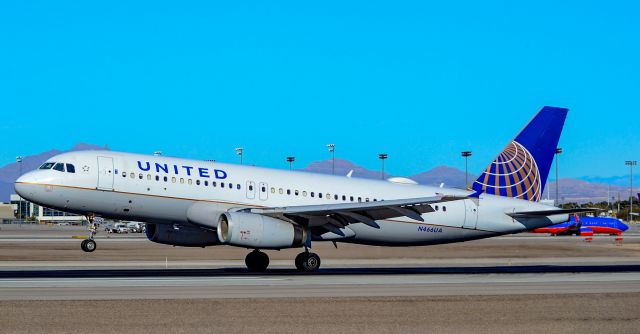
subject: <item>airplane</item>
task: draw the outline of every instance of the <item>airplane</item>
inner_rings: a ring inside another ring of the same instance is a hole
[[[312,252],[312,243],[323,241],[339,242],[383,246],[416,246],[452,243],[523,232],[568,221],[570,214],[589,209],[561,209],[539,203],[568,111],[568,109],[547,106],[542,108],[524,128],[487,167],[469,190],[441,188],[414,184],[400,180],[371,180],[197,160],[109,151],[81,151],[65,153],[50,158],[38,169],[22,175],[15,183],[15,190],[21,196],[39,205],[86,216],[90,226],[88,238],[81,242],[82,251],[91,252],[97,249],[93,219],[97,217],[146,222],[146,237],[153,242],[176,246],[199,247],[230,245],[250,249],[244,261],[248,269],[257,272],[266,271],[270,259],[263,250],[271,249],[302,248],[294,261],[297,271],[314,272],[320,268],[320,256]]]
[[[558,224],[532,230],[531,233],[549,233],[552,235],[565,235],[588,236],[592,236],[596,234],[623,235],[621,234],[630,228],[620,220],[615,218],[605,217],[581,217],[574,215],[569,222]]]

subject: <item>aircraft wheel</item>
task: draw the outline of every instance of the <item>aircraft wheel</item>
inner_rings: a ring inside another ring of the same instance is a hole
[[[301,271],[305,271],[303,264],[306,260],[308,256],[309,253],[307,252],[302,252],[297,255],[295,259],[295,265],[297,270],[303,272]]]
[[[247,255],[245,259],[245,263],[247,267],[250,271],[257,272],[262,272],[266,270],[269,264],[269,258],[267,254],[257,250],[255,250]]]
[[[308,254],[302,263],[303,270],[307,272],[314,272],[318,270],[319,268],[321,263],[320,258],[317,254],[313,253],[308,253]]]
[[[86,239],[82,241],[81,245],[81,249],[86,252],[94,252],[97,247],[97,246],[96,242],[92,239]]]

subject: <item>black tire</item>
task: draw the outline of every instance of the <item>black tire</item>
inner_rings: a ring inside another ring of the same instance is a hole
[[[302,252],[297,255],[294,262],[297,270],[303,272],[301,271],[305,271],[303,264],[306,260],[308,256],[308,253],[306,252]]]
[[[86,245],[87,239],[86,239],[82,241],[81,244],[81,249],[86,252],[87,252]]]
[[[87,239],[83,241],[84,245],[83,250],[86,252],[92,252],[96,250],[97,246],[96,242],[94,240],[90,239]]]
[[[254,251],[246,255],[245,263],[249,271],[256,272],[264,272],[267,268],[269,264],[269,258],[267,254],[263,252],[258,251]]]
[[[321,262],[320,258],[317,254],[313,253],[309,253],[305,260],[303,264],[304,271],[309,272],[313,272],[317,271],[320,267]]]

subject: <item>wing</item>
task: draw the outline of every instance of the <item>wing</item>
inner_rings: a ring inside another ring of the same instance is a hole
[[[438,196],[408,199],[390,200],[371,202],[345,203],[321,205],[315,205],[251,209],[247,209],[248,212],[269,216],[281,219],[286,218],[310,227],[320,226],[328,231],[345,236],[340,229],[350,224],[363,223],[375,228],[379,228],[376,220],[388,219],[398,217],[408,217],[415,220],[424,221],[420,214],[434,211],[431,205],[433,204],[466,199],[468,197],[439,195]]]

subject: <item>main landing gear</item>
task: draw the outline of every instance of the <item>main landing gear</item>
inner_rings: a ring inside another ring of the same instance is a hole
[[[83,240],[81,244],[81,249],[86,252],[94,252],[97,247],[97,245],[94,239],[94,237],[96,233],[96,227],[94,223],[94,218],[95,218],[93,214],[88,214],[87,218],[89,222],[89,235],[88,239]]]
[[[319,269],[321,261],[319,256],[314,253],[310,253],[307,249],[305,251],[297,255],[295,259],[295,265],[298,271],[303,272],[314,272]],[[245,259],[245,263],[248,269],[253,272],[264,272],[267,268],[269,264],[269,258],[267,254],[257,249],[247,254]]]
[[[306,251],[297,255],[295,259],[295,265],[298,271],[303,272],[314,272],[318,270],[321,264],[320,257],[314,253],[310,253],[307,249]]]

